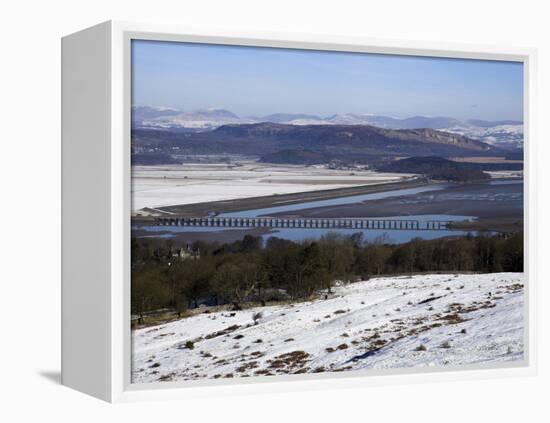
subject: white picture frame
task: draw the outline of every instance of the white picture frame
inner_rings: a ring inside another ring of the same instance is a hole
[[[252,33],[121,22],[107,22],[62,38],[62,162],[62,384],[110,402],[179,398],[208,395],[256,393],[425,382],[533,375],[536,371],[536,257],[534,249],[536,233],[536,171],[535,167],[536,141],[534,132],[536,81],[536,53],[534,49],[316,35],[256,32]],[[444,369],[400,369],[226,380],[130,384],[130,105],[131,77],[130,44],[132,39],[139,39],[373,53],[494,60],[518,61],[524,63],[525,211],[525,360],[508,365],[475,365]]]

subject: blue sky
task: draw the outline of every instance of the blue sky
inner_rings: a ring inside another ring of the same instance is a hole
[[[187,111],[210,108],[224,108],[242,116],[260,116],[278,112],[316,114],[324,117],[339,113],[369,113],[401,117],[420,115],[494,120],[523,118],[523,68],[521,63],[454,59],[428,58],[405,56],[311,51],[134,40],[132,47],[133,81],[133,104],[170,107]]]

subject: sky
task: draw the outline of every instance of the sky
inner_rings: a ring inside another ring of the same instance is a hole
[[[142,106],[170,107],[186,111],[213,108],[227,109],[240,116],[263,116],[273,113],[305,113],[326,117],[341,113],[374,114],[398,117],[422,116],[445,116],[460,119],[482,119],[486,120],[523,119],[523,64],[511,62],[433,58],[408,56],[317,51],[134,40],[132,44],[132,104]]]

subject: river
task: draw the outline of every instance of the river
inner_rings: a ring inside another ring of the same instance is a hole
[[[493,180],[493,181],[471,184],[432,184],[426,186],[338,198],[221,214],[220,217],[249,217],[272,216],[313,217],[363,217],[372,219],[415,220],[422,222],[433,220],[454,221],[470,221],[480,218],[498,218],[504,216],[522,216],[523,202],[523,180]],[[373,241],[383,239],[387,242],[402,243],[418,237],[425,239],[435,239],[440,237],[464,235],[468,232],[457,230],[399,230],[312,228],[285,228],[253,230],[249,228],[238,228],[224,229],[213,227],[150,226],[138,228],[150,234],[140,236],[163,237],[183,237],[190,239],[199,234],[202,239],[220,239],[230,231],[237,239],[248,233],[260,234],[266,241],[269,237],[275,236],[295,241],[307,239],[316,239],[330,232],[336,232],[343,235],[350,235],[361,232],[365,241]]]

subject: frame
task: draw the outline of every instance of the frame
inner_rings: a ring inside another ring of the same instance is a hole
[[[536,51],[532,49],[469,45],[301,34],[253,33],[110,21],[65,37],[62,42],[63,52],[63,118],[62,235],[63,245],[62,282],[62,384],[110,402],[196,397],[217,394],[242,394],[356,387],[532,375],[536,374],[536,258],[534,249],[536,233],[530,229],[536,226],[535,116]],[[442,369],[392,369],[286,376],[279,376],[274,380],[256,379],[214,380],[130,384],[130,142],[131,74],[130,45],[132,39],[187,42],[213,44],[407,55],[453,58],[515,61],[524,64],[524,124],[525,186],[524,190],[525,276],[525,359],[508,365],[464,365]],[[92,270],[84,276],[79,271],[84,264]],[[89,245],[82,246],[81,237],[88,237]]]

